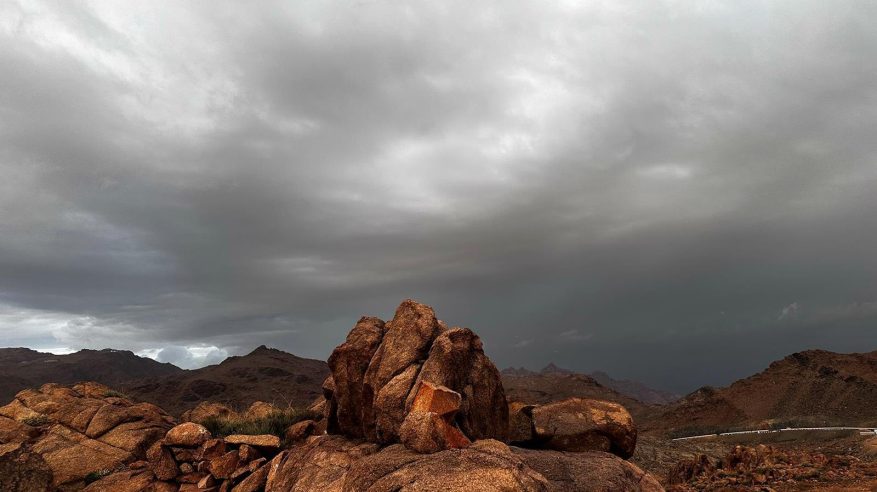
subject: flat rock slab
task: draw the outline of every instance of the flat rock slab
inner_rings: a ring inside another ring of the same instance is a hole
[[[278,436],[266,434],[264,435],[243,435],[237,434],[225,437],[224,440],[227,444],[234,445],[241,445],[245,444],[254,447],[279,449],[281,442]]]

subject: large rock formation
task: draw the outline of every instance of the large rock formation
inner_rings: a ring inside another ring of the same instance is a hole
[[[15,470],[11,473],[3,473],[0,489],[13,491],[74,490],[81,488],[87,479],[101,475],[144,457],[147,449],[153,442],[161,438],[174,421],[159,408],[147,403],[134,403],[103,385],[95,383],[81,383],[69,388],[49,383],[36,390],[29,389],[19,392],[12,402],[0,408],[0,443],[7,452],[0,454],[0,469]],[[46,481],[46,487],[34,485]]]
[[[436,317],[431,307],[407,299],[397,309],[393,319],[386,323],[376,318],[364,317],[357,323],[343,344],[336,348],[329,359],[331,379],[324,384],[324,394],[327,400],[329,431],[384,444],[400,442],[400,432],[422,385],[441,386],[459,395],[459,405],[451,419],[440,419],[428,416],[418,416],[419,428],[433,431],[444,424],[457,429],[469,440],[492,438],[505,440],[508,429],[508,412],[499,372],[484,353],[480,339],[471,330],[463,328],[447,329]],[[413,429],[413,423],[406,428]]]

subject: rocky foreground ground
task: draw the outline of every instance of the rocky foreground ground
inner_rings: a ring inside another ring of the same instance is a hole
[[[0,491],[85,491],[409,491],[484,490],[489,491],[664,490],[655,478],[627,460],[635,451],[638,432],[627,409],[615,403],[577,398],[537,405],[508,402],[497,369],[483,351],[480,338],[467,328],[447,328],[429,307],[409,300],[400,305],[391,321],[363,317],[328,360],[331,374],[323,384],[323,397],[314,403],[315,419],[300,421],[286,430],[283,443],[277,435],[214,435],[198,422],[178,423],[161,409],[148,403],[137,403],[100,384],[84,383],[68,387],[51,384],[20,392],[10,404],[0,408]],[[231,411],[206,403],[185,416],[189,421],[215,418]]]

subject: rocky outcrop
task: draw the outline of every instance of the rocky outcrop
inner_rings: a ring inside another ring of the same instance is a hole
[[[625,408],[615,403],[605,401],[576,398],[568,399],[543,405],[526,405],[515,403],[511,404],[512,418],[512,441],[530,447],[545,448],[554,450],[579,452],[588,451],[603,451],[610,452],[626,459],[632,456],[636,447],[637,431],[632,418]]]
[[[14,459],[17,479],[8,477],[3,480],[21,480],[18,485],[4,485],[3,490],[45,490],[31,484],[27,486],[21,485],[34,477],[50,477],[48,490],[74,490],[82,487],[88,478],[119,468],[144,457],[148,447],[163,436],[174,420],[156,406],[146,403],[135,403],[105,386],[95,383],[81,383],[70,387],[47,383],[37,390],[30,389],[19,392],[11,403],[0,408],[0,444],[15,447],[15,451],[0,456],[0,467],[10,466],[9,461]]]
[[[272,458],[279,455],[279,438],[269,435],[234,435],[219,439],[212,436],[207,429],[196,423],[184,423],[173,428],[160,440],[154,443],[147,452],[148,461],[132,464],[131,469],[114,473],[91,484],[84,490],[88,492],[132,491],[214,491],[255,492],[264,489],[272,464]]]
[[[417,491],[518,491],[522,492],[629,491],[657,492],[663,490],[656,480],[635,466],[611,454],[599,452],[571,453],[514,448],[492,439],[477,441],[465,449],[451,449],[429,454],[417,453],[398,444],[381,448],[378,444],[338,436],[324,435],[309,439],[307,443],[292,449],[282,457],[278,456],[276,468],[270,469],[265,492],[308,491],[312,490],[344,492],[370,491],[374,492]]]
[[[463,328],[447,329],[430,307],[407,299],[397,309],[393,319],[386,323],[377,318],[365,317],[359,321],[342,344],[334,350],[329,359],[331,378],[324,385],[328,431],[383,444],[400,443],[402,428],[412,411],[415,398],[424,384],[443,387],[459,395],[459,403],[452,416],[414,415],[405,426],[406,442],[430,443],[425,449],[456,447],[465,441],[488,438],[505,440],[508,429],[507,406],[498,370],[484,353],[480,339],[471,330]]]

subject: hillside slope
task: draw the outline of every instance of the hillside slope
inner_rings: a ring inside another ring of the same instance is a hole
[[[637,381],[615,379],[604,372],[599,371],[588,374],[600,384],[639,401],[647,404],[666,405],[678,400],[681,396],[665,391],[655,389]]]
[[[877,352],[842,354],[821,350],[811,350],[793,354],[773,363],[762,372],[738,381],[725,388],[702,388],[670,406],[658,416],[646,423],[645,430],[680,433],[720,430],[735,427],[750,427],[774,425],[791,426],[811,425],[830,426],[835,425],[868,426],[877,425]]]
[[[230,357],[218,364],[157,378],[150,378],[121,386],[123,391],[134,398],[156,404],[172,414],[177,415],[205,400],[221,402],[233,407],[243,408],[258,400],[272,402],[279,406],[290,404],[298,406],[307,405],[320,395],[322,382],[329,373],[327,364],[323,361],[303,358],[275,349],[260,346],[248,355]]]
[[[9,402],[17,392],[29,387],[36,388],[46,383],[71,384],[82,381],[95,381],[111,387],[117,387],[127,381],[168,375],[183,372],[173,365],[138,356],[129,351],[107,349],[99,350],[82,350],[73,354],[59,355],[39,352],[24,348],[0,348],[0,402]]]

